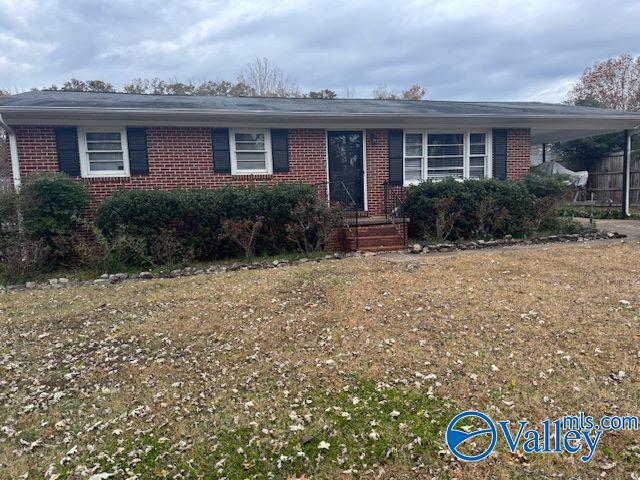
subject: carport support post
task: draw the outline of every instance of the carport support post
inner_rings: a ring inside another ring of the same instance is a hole
[[[631,136],[630,130],[624,130],[623,168],[622,197],[622,218],[628,217],[631,215],[630,210],[630,166]]]

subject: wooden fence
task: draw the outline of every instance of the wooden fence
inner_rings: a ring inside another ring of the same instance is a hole
[[[620,206],[622,199],[623,169],[623,156],[621,152],[609,156],[593,163],[589,170],[589,178],[586,188],[588,197],[593,193],[594,200],[599,204],[609,204],[613,206]],[[630,158],[631,175],[630,178],[630,204],[633,206],[640,206],[640,150],[632,150]]]

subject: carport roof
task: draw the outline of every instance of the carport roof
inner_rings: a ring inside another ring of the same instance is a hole
[[[163,123],[204,125],[230,123],[257,123],[294,126],[383,128],[445,128],[498,127],[531,128],[533,143],[551,142],[634,128],[640,125],[640,113],[568,105],[533,102],[478,102],[353,99],[335,99],[199,96],[147,95],[116,93],[99,93],[48,91],[35,91],[0,98],[0,112],[9,124],[28,123],[57,120],[66,123],[73,121],[121,121],[152,125]]]

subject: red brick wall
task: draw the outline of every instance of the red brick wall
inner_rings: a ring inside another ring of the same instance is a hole
[[[237,175],[214,173],[213,169],[211,136],[209,128],[162,128],[147,128],[149,164],[149,175],[126,178],[105,178],[85,179],[91,186],[91,191],[97,201],[104,199],[120,188],[162,189],[183,188],[215,188],[225,185],[272,184],[283,182],[294,183],[320,183],[326,181],[326,160],[325,131],[321,129],[294,129],[289,131],[289,153],[290,171],[286,173],[275,173],[271,175]],[[38,171],[57,171],[58,167],[54,127],[44,126],[18,126],[14,128],[18,141],[21,169],[23,176]]]
[[[509,129],[507,132],[507,179],[521,179],[529,172],[530,168],[531,142],[531,133],[530,129]]]

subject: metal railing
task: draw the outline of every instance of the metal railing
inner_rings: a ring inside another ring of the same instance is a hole
[[[10,178],[0,177],[0,191],[8,191],[12,189],[12,179]]]
[[[406,222],[402,214],[402,208],[404,204],[406,196],[404,186],[401,184],[393,184],[388,181],[383,182],[384,190],[384,209],[385,217],[390,220],[400,235],[402,236],[403,242],[406,246],[407,240],[407,227]]]
[[[345,224],[348,230],[354,229],[354,234],[357,251],[359,248],[359,218],[362,210],[353,197],[347,185],[353,184],[354,187],[358,187],[357,182],[331,181],[319,183],[314,185],[319,195],[329,203],[334,205],[338,205],[351,215],[348,217],[354,219],[353,223],[346,221]]]

